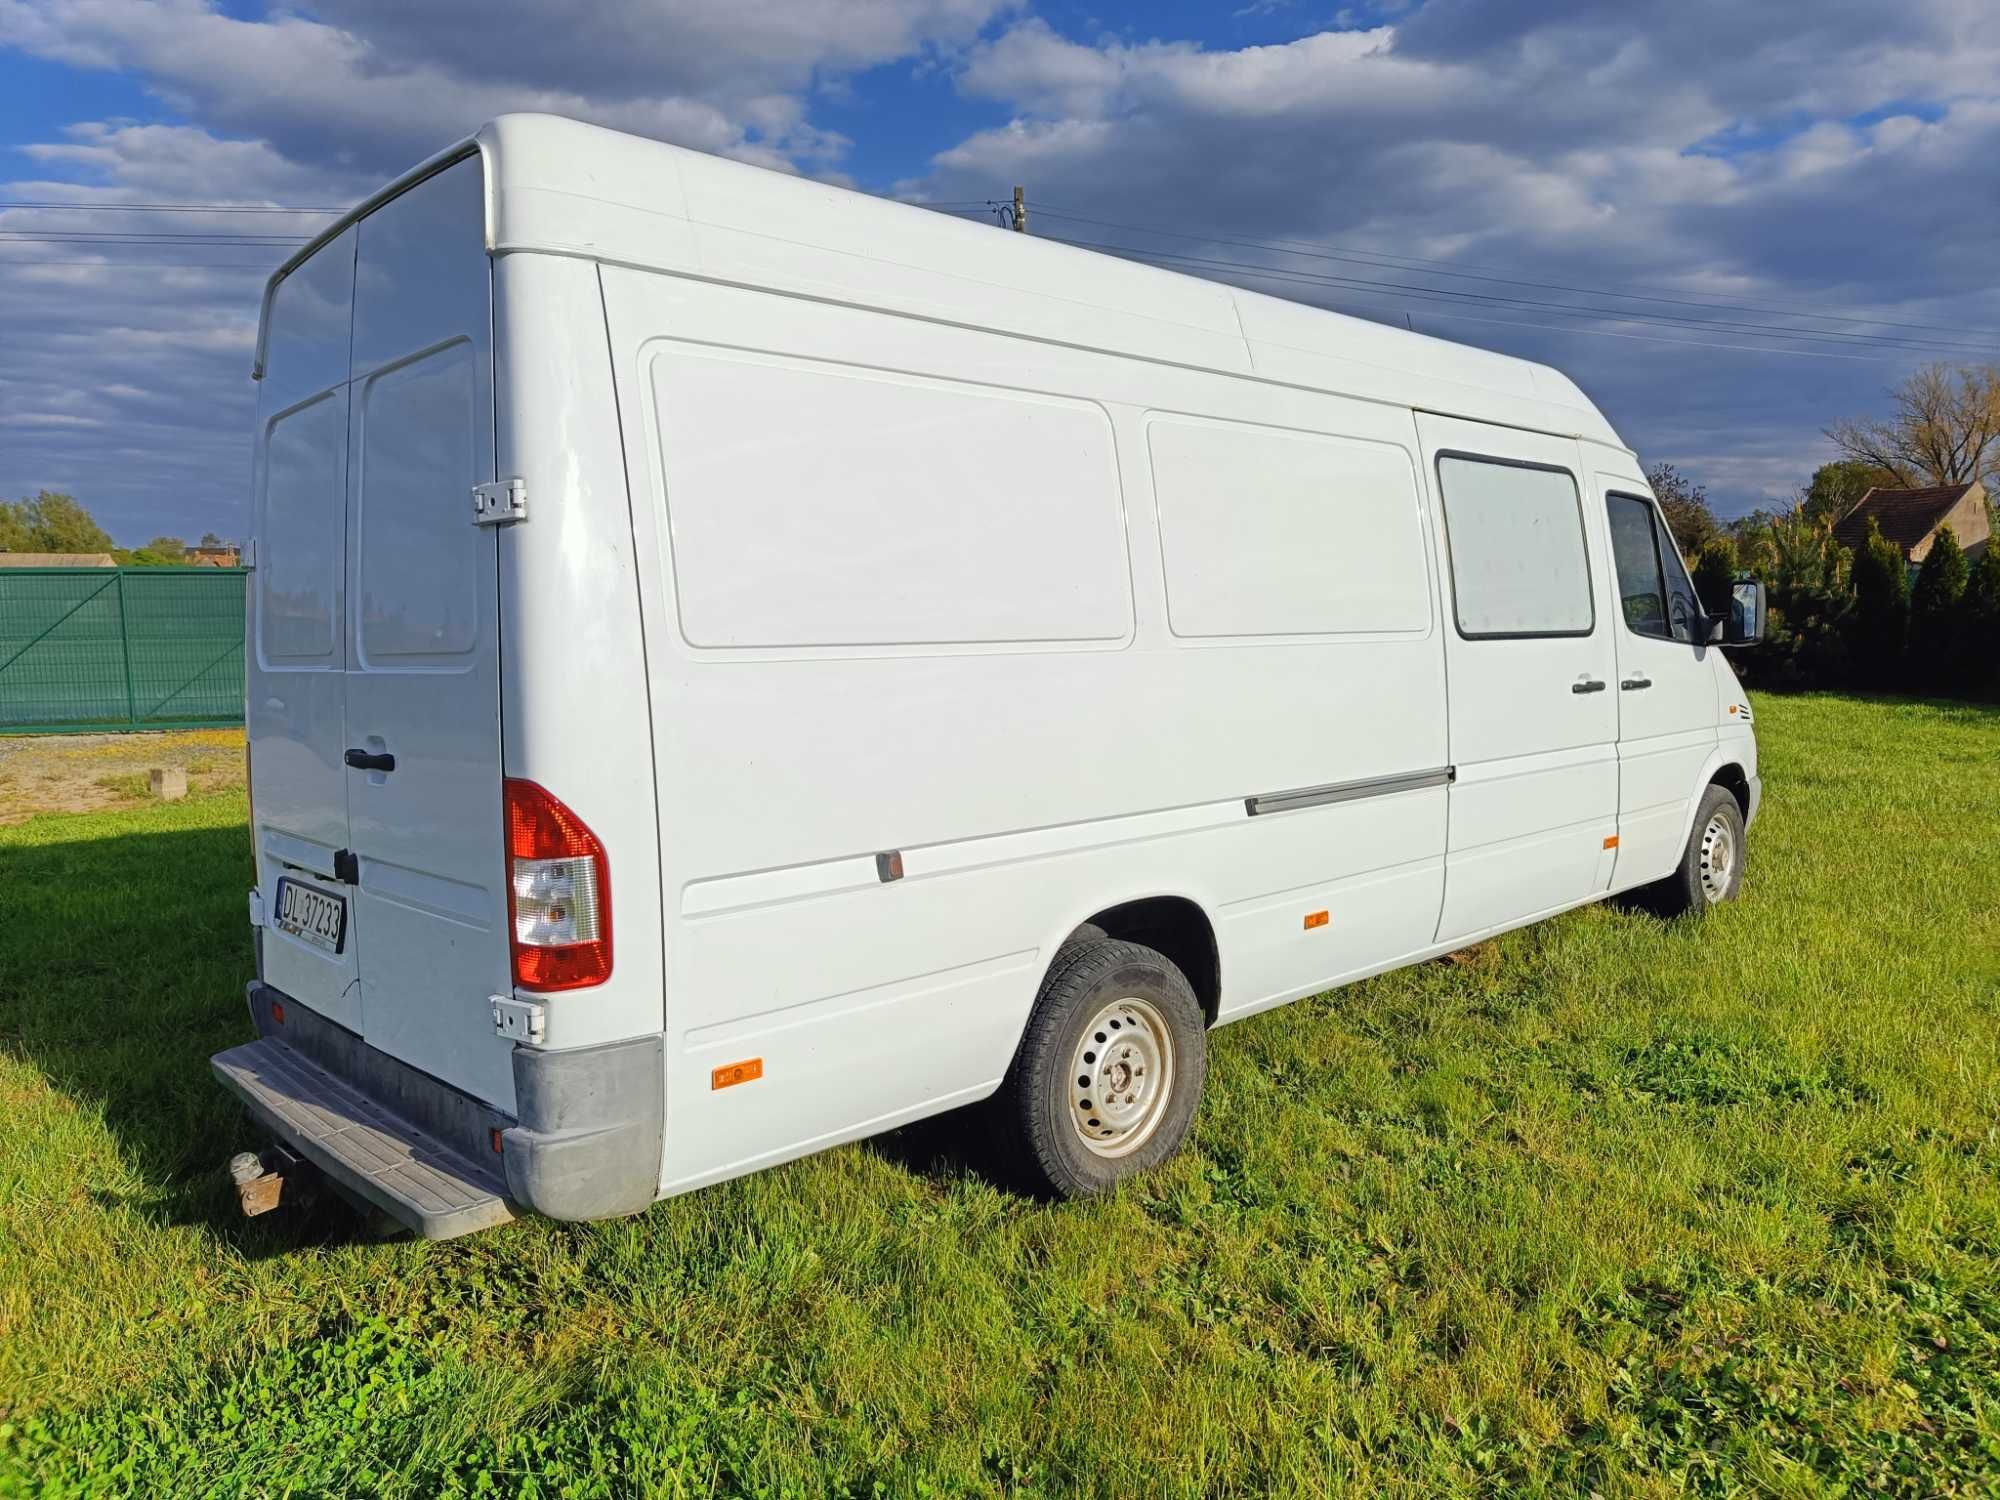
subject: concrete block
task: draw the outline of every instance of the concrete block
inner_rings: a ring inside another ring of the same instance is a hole
[[[187,774],[185,769],[174,767],[166,768],[154,767],[149,772],[150,790],[154,796],[163,800],[179,800],[187,795]]]

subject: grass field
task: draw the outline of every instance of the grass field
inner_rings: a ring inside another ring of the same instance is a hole
[[[1479,949],[1264,1015],[1218,1033],[1194,1146],[1162,1173],[1096,1205],[1043,1206],[991,1187],[953,1118],[666,1203],[633,1220],[578,1228],[536,1221],[448,1245],[370,1240],[339,1205],[247,1223],[236,1216],[221,1163],[254,1138],[207,1071],[207,1054],[247,1035],[244,802],[232,792],[142,810],[39,817],[0,834],[0,1495],[656,1494],[1830,1494],[1990,1495],[2000,1492],[2000,712],[1815,696],[1758,700],[1767,791],[1742,902],[1695,923],[1593,907]]]

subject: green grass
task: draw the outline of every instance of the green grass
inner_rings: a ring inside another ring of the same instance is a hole
[[[451,1245],[371,1241],[339,1205],[249,1222],[236,1217],[220,1165],[254,1138],[208,1073],[206,1055],[245,1036],[247,846],[240,796],[28,821],[0,837],[0,1495],[867,1494],[1996,1494],[2000,1469],[2000,714],[1975,708],[1817,696],[1758,700],[1768,794],[1742,902],[1701,922],[1668,923],[1600,906],[1506,938],[1463,962],[1425,964],[1218,1032],[1194,1145],[1163,1172],[1097,1205],[1037,1205],[989,1186],[950,1119],[665,1203],[637,1219],[580,1228],[532,1221]]]

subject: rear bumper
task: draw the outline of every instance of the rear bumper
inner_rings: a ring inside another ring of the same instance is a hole
[[[638,1212],[657,1197],[664,1112],[664,1068],[661,1037],[560,1052],[515,1048],[514,1067],[519,1118],[510,1117],[379,1050],[259,981],[247,993],[259,1039],[216,1055],[211,1067],[265,1130],[347,1190],[428,1238],[446,1238],[502,1223],[526,1209],[562,1219],[593,1219]]]

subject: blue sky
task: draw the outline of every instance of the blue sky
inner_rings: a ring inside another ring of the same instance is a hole
[[[318,216],[119,209],[164,203],[243,208],[343,203],[505,109],[549,109],[768,165],[943,205],[977,202],[1027,184],[1037,232],[1112,244],[1198,272],[1557,364],[1585,386],[1647,461],[1668,460],[1707,484],[1725,512],[1786,498],[1828,454],[1824,425],[1883,408],[1886,388],[1921,362],[1999,359],[2000,7],[1987,0],[1404,0],[1354,6],[1291,0],[1087,4],[1041,0],[592,0],[546,9],[488,0],[304,0],[0,0],[0,497],[51,487],[76,492],[122,540],[245,528],[253,392],[247,374],[261,276],[284,250],[237,237],[305,232]]]

